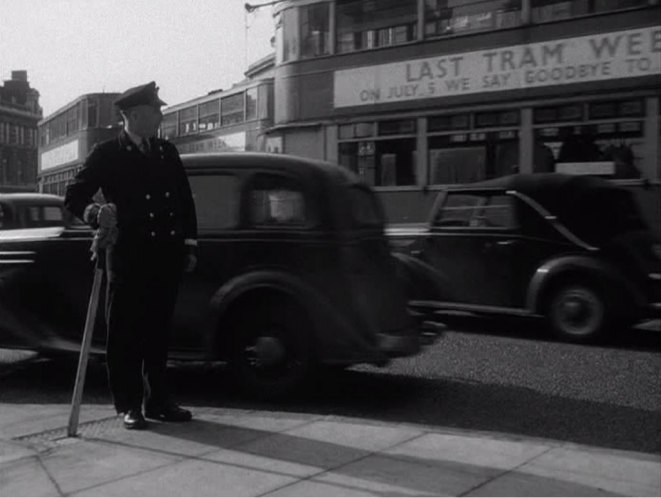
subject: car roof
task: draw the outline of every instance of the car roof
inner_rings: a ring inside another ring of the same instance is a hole
[[[0,193],[0,201],[8,201],[9,203],[32,204],[63,204],[63,197],[51,194],[31,192],[22,192],[20,193]]]
[[[294,174],[321,177],[328,177],[349,183],[362,183],[358,176],[348,169],[329,162],[285,154],[254,152],[220,152],[218,153],[204,153],[182,154],[181,158],[187,170],[191,171],[218,168],[253,168],[257,166],[262,170],[284,171]]]

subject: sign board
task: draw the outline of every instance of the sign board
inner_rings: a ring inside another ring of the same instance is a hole
[[[461,53],[334,71],[334,104],[336,108],[452,96],[617,79],[661,74],[661,26],[599,34]]]
[[[192,142],[176,144],[177,149],[181,153],[206,153],[219,152],[242,151],[246,150],[246,132],[244,132],[216,136],[211,138],[206,138]]]
[[[44,171],[50,169],[79,160],[79,140],[76,139],[70,142],[50,150],[42,153],[40,159],[40,171]]]
[[[570,162],[556,163],[555,167],[555,171],[559,173],[578,175],[615,175],[615,163],[612,161],[592,161],[590,162]]]

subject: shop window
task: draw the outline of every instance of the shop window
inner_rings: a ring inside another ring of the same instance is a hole
[[[369,137],[374,135],[374,123],[370,122],[366,123],[355,123],[340,125],[338,131],[339,139],[343,139],[360,138]]]
[[[373,186],[399,186],[416,185],[415,171],[416,141],[412,138],[405,139],[383,140],[375,141],[375,156]]]
[[[579,121],[583,119],[583,104],[569,104],[571,105],[552,106],[537,108],[533,110],[533,121],[535,124],[542,123],[556,122]]]
[[[209,229],[225,229],[235,227],[239,220],[239,201],[240,197],[239,180],[231,175],[191,175],[189,180],[195,203],[198,227],[202,230]]]
[[[246,120],[256,119],[257,117],[258,87],[246,89],[245,95],[246,99]]]
[[[522,23],[521,12],[521,0],[493,0],[489,1],[473,0],[425,0],[425,37],[431,37],[474,32],[479,31],[504,29],[517,26]]]
[[[644,101],[641,99],[634,99],[636,100],[618,101],[610,101],[590,103],[588,106],[588,115],[589,119],[603,119],[623,117],[639,117],[644,115]]]
[[[301,57],[313,57],[325,55],[329,54],[329,21],[330,3],[320,3],[300,7],[300,17]]]
[[[224,126],[244,122],[244,93],[242,92],[221,99],[221,124]]]
[[[481,128],[505,126],[519,125],[519,110],[512,110],[510,111],[503,111],[487,112],[475,113],[475,128]]]
[[[531,14],[533,23],[539,23],[550,22],[585,15],[603,12],[614,11],[625,9],[642,7],[654,4],[649,0],[531,0]]]
[[[417,14],[417,0],[338,0],[336,4],[336,12],[337,52],[341,53],[400,44],[416,40]]]
[[[220,103],[218,99],[213,101],[204,103],[199,105],[199,130],[202,131],[212,130],[220,126]]]
[[[448,135],[430,136],[428,140],[430,177],[428,181],[432,184],[457,184],[474,182],[510,174],[517,172],[519,167],[519,144],[517,130],[500,130],[502,131],[457,133]]]
[[[179,135],[185,135],[197,132],[197,121],[198,119],[197,106],[192,106],[187,108],[186,108],[179,111]]]
[[[178,113],[174,112],[169,114],[164,115],[161,125],[161,138],[169,140],[177,136],[177,114]]]
[[[463,114],[448,115],[429,117],[427,127],[429,132],[446,131],[466,129],[470,127],[470,114],[465,113]]]
[[[414,134],[416,131],[416,119],[407,119],[405,120],[390,120],[378,122],[378,135],[391,135]]]

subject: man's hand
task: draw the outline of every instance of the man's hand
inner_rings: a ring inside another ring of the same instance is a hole
[[[197,258],[193,250],[189,250],[186,254],[184,258],[184,273],[192,273],[195,269],[197,265]]]
[[[115,204],[111,203],[107,203],[100,206],[97,215],[97,222],[100,228],[107,229],[114,229],[117,225],[117,209]]]

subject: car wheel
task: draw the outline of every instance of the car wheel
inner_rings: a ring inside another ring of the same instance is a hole
[[[300,390],[310,378],[313,364],[311,352],[310,330],[306,328],[304,319],[298,307],[282,303],[263,304],[257,309],[252,310],[239,318],[233,332],[230,365],[235,378],[243,390],[252,397],[264,400],[273,400],[289,396]]]
[[[547,311],[547,317],[552,330],[558,337],[575,342],[585,342],[593,340],[604,333],[608,322],[608,314],[606,302],[601,293],[592,285],[577,282],[560,285],[551,294]]]

